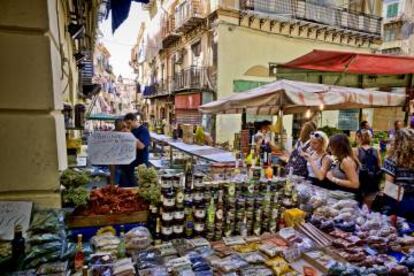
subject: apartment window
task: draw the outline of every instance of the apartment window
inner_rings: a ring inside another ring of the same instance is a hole
[[[197,57],[200,56],[201,52],[201,42],[199,41],[195,43],[191,46],[191,47],[193,54],[193,56]]]
[[[401,34],[401,26],[397,24],[391,24],[384,27],[384,40],[385,42],[399,40],[401,37],[400,32]]]
[[[386,17],[389,18],[396,17],[398,14],[399,3],[394,3],[387,6],[387,12]]]

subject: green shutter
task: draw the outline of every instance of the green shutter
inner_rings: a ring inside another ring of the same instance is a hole
[[[238,80],[234,80],[233,83],[233,92],[243,92],[269,83],[270,82],[256,81]]]
[[[399,4],[397,3],[393,3],[395,4],[391,4],[387,6],[387,18],[389,18],[394,17],[398,15],[398,10]]]

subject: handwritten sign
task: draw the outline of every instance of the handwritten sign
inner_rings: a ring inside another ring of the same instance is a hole
[[[132,133],[118,132],[95,132],[88,138],[88,157],[91,164],[98,165],[116,165],[129,164],[136,159],[136,139]]]
[[[30,222],[31,213],[32,207],[32,202],[20,201],[0,201],[0,240],[12,240],[14,236],[14,231],[15,225],[21,225],[24,233],[28,230]]]

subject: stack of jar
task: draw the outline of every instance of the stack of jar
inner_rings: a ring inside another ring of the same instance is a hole
[[[183,237],[184,229],[184,191],[180,175],[163,175],[161,178],[161,208],[160,212],[161,220],[161,240],[167,241],[173,238],[179,238]]]
[[[204,187],[204,176],[200,174],[195,174],[193,178],[193,187],[192,194],[194,213],[194,236],[203,236],[206,229],[205,223],[206,221],[206,202],[204,198],[205,194]]]
[[[203,175],[195,174],[190,177],[186,176],[185,189],[179,176],[161,176],[162,199],[161,218],[161,236],[163,240],[184,237],[190,238],[202,236],[210,240],[220,240],[223,236],[244,235],[259,235],[265,232],[275,233],[284,226],[282,215],[284,208],[294,208],[298,199],[289,179],[281,178],[275,178],[271,181],[258,178],[257,174],[248,181],[230,182],[220,181],[206,182]]]

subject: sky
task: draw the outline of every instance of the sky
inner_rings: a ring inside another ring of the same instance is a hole
[[[130,12],[128,17],[116,31],[115,34],[112,34],[111,25],[111,17],[101,23],[100,28],[104,36],[100,40],[106,47],[112,55],[109,61],[112,66],[116,77],[120,74],[125,78],[129,78],[136,79],[132,69],[129,65],[130,56],[131,50],[135,43],[137,38],[139,27],[144,17],[144,13],[141,8],[141,4],[132,1]]]

